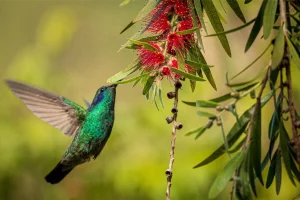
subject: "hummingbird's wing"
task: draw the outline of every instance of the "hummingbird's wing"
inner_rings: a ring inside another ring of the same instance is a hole
[[[25,104],[33,113],[35,115],[44,121],[55,127],[59,129],[67,135],[70,136],[74,135],[79,129],[81,125],[85,118],[86,110],[79,105],[61,96],[30,86],[16,81],[10,80],[6,80],[6,82],[9,87],[17,97],[21,99]]]

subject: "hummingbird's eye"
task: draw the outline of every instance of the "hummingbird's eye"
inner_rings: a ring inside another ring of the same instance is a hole
[[[106,89],[103,88],[102,87],[100,91],[102,92]]]

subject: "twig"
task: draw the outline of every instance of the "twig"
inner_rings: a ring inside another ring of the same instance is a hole
[[[297,120],[295,107],[294,106],[293,95],[292,84],[290,60],[290,53],[286,44],[285,49],[284,58],[282,62],[283,67],[285,67],[287,83],[286,84],[288,96],[288,104],[290,115],[292,126],[292,131],[295,144],[294,146],[297,153],[297,162],[300,169],[300,140],[298,136],[298,133],[296,124]],[[283,29],[285,37],[286,39],[289,35],[288,30],[287,12],[286,7],[286,1],[284,0],[280,0],[280,10],[281,22],[283,25]]]
[[[242,150],[245,150],[247,148],[251,141],[251,138],[254,126],[254,116],[256,115],[257,111],[258,110],[260,105],[261,97],[266,86],[266,84],[268,80],[269,75],[271,67],[271,64],[270,64],[265,75],[264,80],[263,78],[261,88],[258,95],[256,99],[256,102],[253,113],[250,120],[250,123],[248,131],[246,140],[242,148]]]
[[[234,180],[237,174],[237,171],[239,170],[235,170],[235,172],[232,178],[233,182],[232,180],[232,185],[229,196],[229,200],[233,200],[233,195],[235,187],[235,181]]]
[[[166,200],[170,200],[170,192],[172,183],[171,182],[173,174],[172,170],[173,170],[175,144],[176,136],[176,130],[182,128],[182,124],[178,123],[177,120],[177,115],[178,111],[177,107],[178,103],[178,92],[181,87],[181,83],[177,80],[174,85],[175,86],[174,99],[174,106],[172,109],[173,116],[172,118],[173,122],[172,135],[171,144],[170,157],[169,166],[165,173],[167,177],[167,185],[166,196]]]

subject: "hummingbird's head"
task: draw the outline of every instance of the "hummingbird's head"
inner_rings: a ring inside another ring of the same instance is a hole
[[[93,101],[91,105],[91,108],[95,106],[101,102],[105,101],[105,102],[114,104],[116,93],[116,88],[117,84],[110,84],[112,85],[108,85],[100,87],[97,91]]]

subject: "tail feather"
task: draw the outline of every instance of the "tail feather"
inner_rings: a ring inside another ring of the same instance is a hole
[[[52,184],[56,184],[60,182],[73,168],[72,168],[65,170],[63,169],[64,167],[65,166],[60,163],[58,163],[54,169],[47,175],[45,176],[45,180],[50,183]]]

